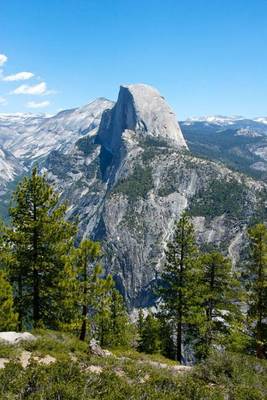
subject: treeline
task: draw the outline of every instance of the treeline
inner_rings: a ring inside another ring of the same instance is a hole
[[[58,194],[54,192],[42,175],[34,168],[31,175],[23,179],[14,194],[10,211],[11,224],[6,226],[1,222],[0,237],[0,330],[28,330],[34,328],[47,328],[72,332],[82,340],[97,339],[102,346],[115,346],[134,347],[146,353],[161,353],[180,362],[203,360],[212,351],[226,349],[255,355],[259,358],[267,358],[267,230],[265,224],[259,224],[249,229],[250,254],[239,273],[233,270],[230,260],[217,251],[201,253],[196,243],[193,226],[188,215],[183,214],[176,226],[173,236],[166,249],[166,260],[157,290],[159,300],[157,309],[154,313],[141,310],[135,323],[130,321],[122,296],[116,289],[112,277],[105,274],[101,267],[101,244],[86,239],[77,244],[77,224],[66,220],[67,205],[60,203]]]

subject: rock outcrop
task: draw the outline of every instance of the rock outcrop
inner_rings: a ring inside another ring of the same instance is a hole
[[[115,156],[120,148],[124,134],[128,131],[135,132],[134,137],[145,138],[149,136],[156,138],[165,139],[171,141],[174,146],[188,148],[184,139],[175,115],[159,92],[152,87],[144,84],[138,84],[134,85],[122,86],[121,85],[117,102],[112,109],[105,112],[100,125],[98,136],[102,145]]]
[[[30,333],[28,332],[22,332],[24,333],[18,332],[11,331],[7,332],[0,332],[0,341],[6,342],[6,343],[14,345],[19,343],[23,341],[35,341],[36,339],[36,337]]]

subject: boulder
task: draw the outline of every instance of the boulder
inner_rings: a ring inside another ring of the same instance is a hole
[[[0,341],[6,342],[7,343],[13,345],[17,344],[23,341],[32,341],[36,340],[36,337],[30,333],[28,332],[18,332],[11,331],[7,332],[0,332]]]
[[[101,357],[113,356],[112,355],[112,353],[110,351],[102,349],[100,345],[99,345],[95,339],[91,339],[91,340],[89,344],[89,350],[90,354],[95,355]]]

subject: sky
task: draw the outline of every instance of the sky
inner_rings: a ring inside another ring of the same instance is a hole
[[[156,87],[167,100],[176,113],[179,120],[192,116],[213,115],[242,115],[248,117],[267,116],[267,0],[44,0],[0,0],[0,112],[38,112],[52,113],[86,104],[99,96],[116,100],[120,84],[145,83]]]

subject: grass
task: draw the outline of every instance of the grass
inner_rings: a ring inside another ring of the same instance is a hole
[[[34,342],[23,343],[13,347],[1,344],[0,349],[0,354],[12,360],[5,368],[0,370],[0,399],[37,400],[121,400],[125,399],[138,400],[219,400],[227,399],[236,400],[262,400],[267,398],[267,361],[260,361],[255,358],[228,353],[222,354],[218,353],[214,354],[204,363],[183,374],[175,372],[172,368],[176,363],[157,354],[153,355],[142,354],[132,350],[120,348],[112,350],[113,356],[103,358],[90,355],[88,351],[88,344],[81,342],[76,338],[65,333],[39,330],[33,333],[39,338]],[[15,358],[23,350],[29,351],[34,355],[43,356],[49,354],[58,360],[53,364],[46,366],[33,362],[24,370]],[[101,367],[101,372],[97,374],[90,371],[90,366],[96,366]],[[159,368],[151,362],[157,362],[168,364],[169,368]]]

